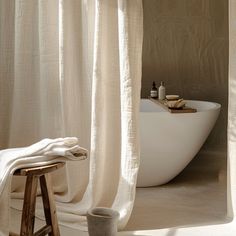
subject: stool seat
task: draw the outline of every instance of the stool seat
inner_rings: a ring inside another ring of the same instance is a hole
[[[58,163],[49,164],[40,166],[32,167],[17,169],[14,173],[14,175],[22,176],[26,176],[32,174],[41,176],[39,175],[42,175],[51,172],[60,168],[64,166],[66,164],[62,162],[58,162]]]
[[[53,192],[52,190],[51,179],[50,173],[64,166],[65,163],[61,162],[50,164],[33,167],[17,169],[14,173],[14,175],[19,176],[26,176],[26,181],[24,197],[22,216],[21,221],[21,225],[20,236],[44,236],[42,235],[58,236],[60,235],[57,218]],[[43,203],[45,217],[46,221],[46,225],[34,233],[35,210],[37,191],[38,179],[40,183],[41,192]],[[14,233],[10,233],[10,236],[17,235]]]

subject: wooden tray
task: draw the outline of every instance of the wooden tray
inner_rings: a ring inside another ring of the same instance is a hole
[[[182,108],[178,109],[169,108],[168,106],[164,104],[164,100],[160,100],[151,98],[149,98],[152,102],[156,103],[162,106],[163,108],[171,113],[195,113],[198,111],[195,108],[187,107],[186,106]]]

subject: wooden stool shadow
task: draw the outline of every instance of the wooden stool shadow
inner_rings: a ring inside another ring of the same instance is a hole
[[[24,197],[23,208],[21,222],[20,236],[44,236],[42,235],[58,236],[60,235],[57,218],[53,192],[52,190],[51,179],[50,173],[64,166],[65,163],[60,162],[51,164],[34,167],[17,169],[13,175],[20,176],[26,176],[26,181]],[[39,181],[40,183],[41,193],[42,197],[45,217],[46,225],[34,233],[35,211],[36,200],[37,192],[37,187]],[[15,236],[16,234],[10,232],[10,236]]]

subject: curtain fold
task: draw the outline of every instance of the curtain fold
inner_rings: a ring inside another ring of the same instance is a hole
[[[142,53],[142,40],[143,30],[142,19],[143,18],[142,3],[140,0],[135,2],[119,0],[118,2],[119,36],[120,83],[121,113],[121,164],[119,184],[115,200],[113,206],[116,209],[123,209],[120,212],[120,227],[123,228],[127,223],[132,210],[135,197],[135,189],[138,170],[139,162],[140,145],[139,142],[139,105],[141,85],[140,75],[141,77],[142,60],[139,58]]]
[[[235,67],[236,59],[236,26],[235,28],[236,22],[236,3],[234,0],[230,0],[229,3],[229,71],[228,106],[228,147],[227,170],[227,205],[228,207],[227,212],[229,217],[235,220],[236,204],[236,173],[235,169],[236,165],[236,160],[235,156],[236,152],[236,65]]]
[[[139,107],[141,80],[142,40],[143,36],[142,21],[142,0],[69,0],[45,0],[37,1],[25,0],[17,1],[1,0],[0,5],[0,86],[1,90],[0,101],[3,108],[0,112],[0,148],[25,146],[46,137],[51,138],[69,136],[78,136],[80,145],[90,150],[90,161],[74,163],[68,163],[64,170],[60,170],[53,176],[54,190],[57,202],[59,220],[61,224],[77,228],[82,228],[86,227],[85,216],[88,209],[97,206],[105,206],[114,208],[120,212],[119,229],[123,228],[128,220],[133,206],[137,173],[139,162]],[[13,197],[13,207],[19,208],[23,193],[22,182],[15,179],[12,185]],[[37,203],[40,218],[43,214],[40,203]]]

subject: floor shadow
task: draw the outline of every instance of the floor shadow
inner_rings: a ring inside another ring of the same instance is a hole
[[[227,210],[227,187],[226,182],[219,181],[219,169],[224,165],[226,165],[225,157],[222,157],[222,163],[218,162],[215,162],[215,157],[207,156],[200,153],[199,159],[194,160],[184,171],[169,183],[161,186],[149,188],[137,188],[136,198],[133,211],[129,222],[125,230],[142,230],[163,229],[177,227],[187,227],[201,225],[208,225],[225,223]],[[175,235],[173,230],[168,233]]]

